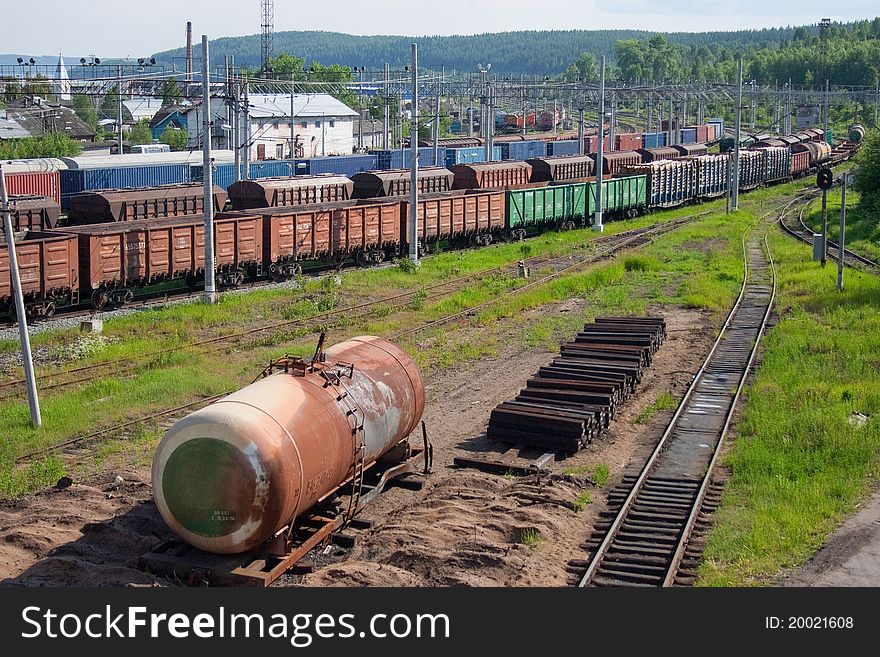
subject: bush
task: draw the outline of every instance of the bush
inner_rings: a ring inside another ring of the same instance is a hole
[[[861,194],[859,207],[867,213],[873,213],[880,212],[880,130],[871,130],[867,134],[863,145],[857,156],[857,167],[854,184],[854,188]]]

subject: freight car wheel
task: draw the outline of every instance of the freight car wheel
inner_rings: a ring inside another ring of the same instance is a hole
[[[100,310],[105,307],[109,300],[109,295],[105,289],[101,288],[93,291],[91,298],[91,304],[93,309]]]
[[[284,280],[285,276],[279,271],[277,263],[272,262],[269,267],[268,273],[271,280],[276,283]]]
[[[46,318],[50,318],[54,316],[56,311],[56,304],[52,301],[48,301],[45,305],[44,310],[44,314]]]
[[[575,222],[567,220],[560,223],[559,231],[570,231],[575,229]]]

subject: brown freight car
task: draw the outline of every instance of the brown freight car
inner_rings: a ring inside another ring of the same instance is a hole
[[[625,166],[642,163],[641,151],[613,151],[609,153],[603,153],[603,174],[615,175]],[[593,157],[598,159],[598,154],[594,154]]]
[[[296,206],[343,201],[352,199],[353,181],[346,177],[331,173],[308,176],[281,177],[238,181],[229,186],[228,193],[233,210],[246,210],[271,207]]]
[[[637,152],[641,154],[643,163],[647,163],[667,159],[679,159],[681,156],[681,152],[672,147],[658,147],[656,148],[639,149]]]
[[[352,256],[361,266],[376,263],[397,252],[400,244],[400,200],[375,199],[368,201],[345,201],[327,204],[262,209],[263,231],[263,260],[270,276],[278,281],[301,272],[302,261],[315,260],[329,260],[339,265]]]
[[[9,197],[10,205],[10,212],[14,231],[43,231],[53,228],[57,225],[61,210],[60,205],[52,199],[44,196],[26,195],[14,195]]]
[[[454,175],[454,179],[452,188],[456,190],[479,189],[491,189],[512,188],[529,184],[531,172],[531,165],[521,161],[504,161],[502,162],[494,162],[463,164],[454,165],[449,168]]]
[[[483,245],[491,243],[494,234],[501,234],[504,230],[506,193],[502,190],[477,190],[470,192],[457,190],[449,192],[430,194],[419,197],[417,210],[418,224],[417,232],[419,241],[422,247],[436,242],[449,240],[460,244]],[[410,219],[410,202],[406,199],[400,203],[400,224],[401,244],[408,243]]]
[[[54,314],[56,307],[79,303],[79,271],[77,241],[75,236],[57,232],[28,231],[15,233],[16,254],[26,312],[29,317],[47,317]],[[0,237],[0,306],[11,315],[15,313],[11,284],[8,248],[5,238]]]
[[[688,144],[683,144],[673,145],[671,148],[675,149],[683,157],[691,157],[702,156],[708,154],[708,149],[705,143],[690,143]]]
[[[595,175],[595,160],[588,155],[570,155],[566,156],[555,156],[531,159],[527,161],[532,167],[530,182],[553,182],[585,179]]]
[[[68,226],[153,219],[160,219],[204,214],[204,187],[200,184],[184,184],[182,185],[166,185],[148,188],[103,190],[82,193],[71,197],[71,205],[68,220]],[[226,203],[226,192],[221,188],[214,186],[213,191],[213,204],[215,213],[222,211]]]
[[[353,188],[352,197],[356,199],[365,199],[385,197],[403,196],[409,194],[410,176],[410,169],[396,169],[392,170],[360,172],[352,176]],[[450,170],[443,167],[425,167],[418,170],[419,193],[451,191],[454,175]]]
[[[70,227],[66,230],[78,238],[80,271],[83,294],[90,293],[93,307],[102,308],[109,303],[116,305],[131,301],[137,288],[168,280],[181,279],[195,287],[204,273],[204,222],[201,216],[166,219],[97,224]],[[240,285],[246,278],[262,275],[262,217],[256,214],[234,213],[218,213],[214,219],[215,268],[218,286]]]

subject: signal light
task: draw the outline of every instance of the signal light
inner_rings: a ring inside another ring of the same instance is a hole
[[[821,167],[817,173],[817,186],[822,189],[826,190],[831,188],[834,183],[833,171],[827,167]]]

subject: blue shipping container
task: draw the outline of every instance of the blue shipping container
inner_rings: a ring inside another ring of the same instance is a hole
[[[376,156],[377,162],[376,168],[382,170],[406,168],[410,167],[411,151],[407,148],[404,149],[382,150],[373,151],[372,154]],[[419,162],[420,166],[434,166],[433,147],[419,147]],[[445,148],[439,146],[438,151],[438,160],[441,166],[445,165]]]
[[[149,187],[164,185],[190,183],[191,179],[190,164],[169,164],[167,165],[151,165],[128,167],[117,167],[86,169],[70,169],[60,171],[61,204],[64,209],[70,209],[69,197],[82,192],[109,189],[125,189]]]
[[[667,141],[665,132],[657,132],[653,133],[643,133],[643,148],[660,148],[666,146]]]
[[[680,132],[681,134],[681,143],[683,144],[696,143],[696,128],[682,128]]]
[[[358,173],[378,169],[377,158],[375,154],[360,154],[356,155],[319,157],[296,161],[297,174],[315,175],[321,173],[332,173],[350,177]],[[305,163],[306,167],[300,166]]]
[[[555,141],[547,142],[547,156],[554,156],[575,155],[579,154],[579,140],[561,140],[559,141]]]
[[[460,148],[447,148],[445,153],[446,165],[448,167],[457,164],[467,164],[486,161],[486,147],[462,147]],[[492,159],[494,161],[501,160],[501,146],[493,146]]]
[[[517,160],[524,161],[528,159],[546,157],[546,142],[542,141],[532,140],[530,141],[508,142],[500,144],[501,152],[501,159],[506,160]]]

